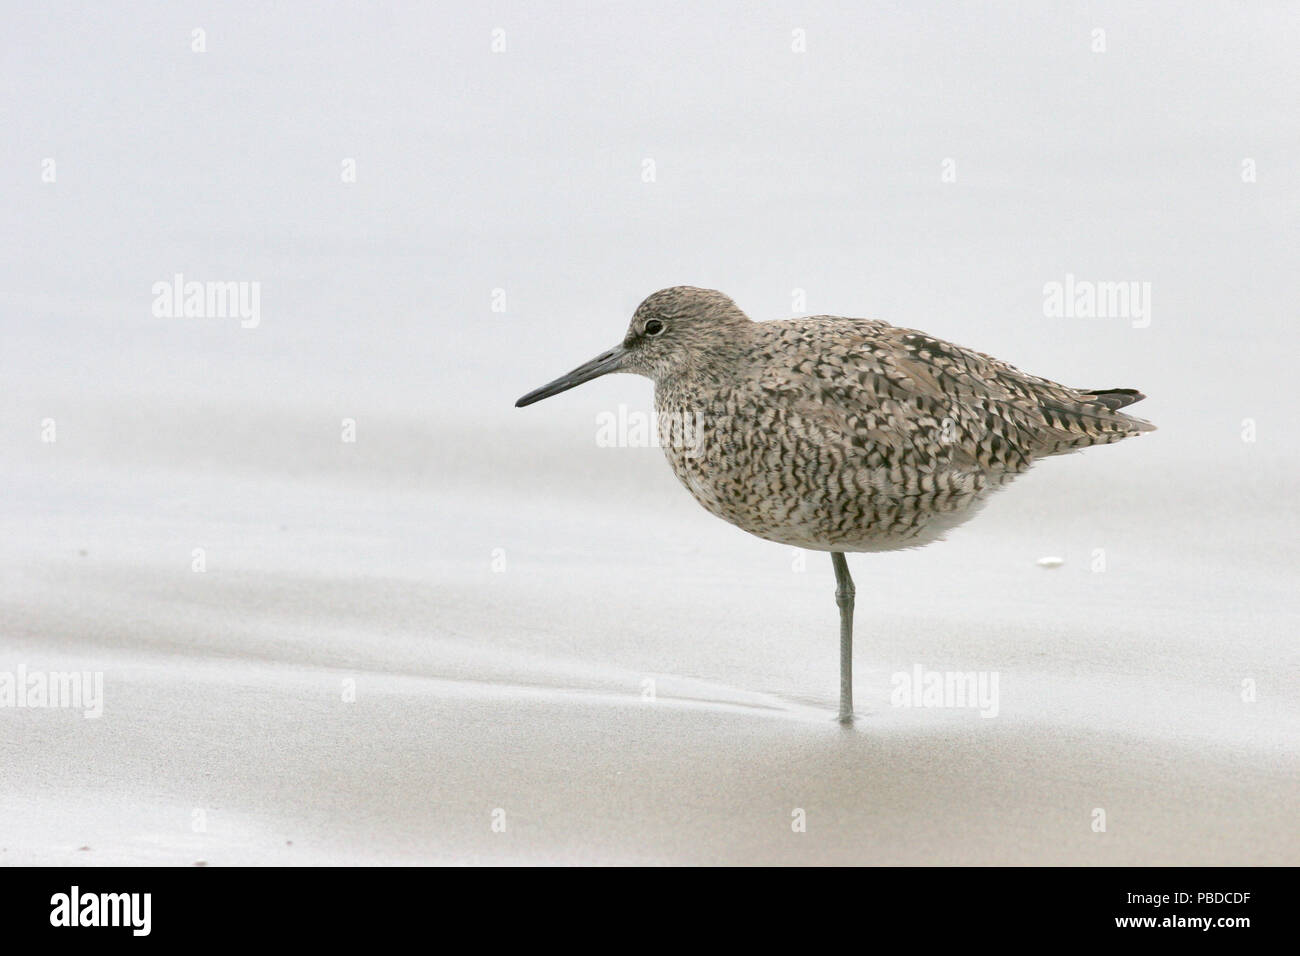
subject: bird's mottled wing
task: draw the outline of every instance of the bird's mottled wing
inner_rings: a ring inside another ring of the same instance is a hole
[[[781,396],[793,412],[848,439],[873,459],[874,466],[915,468],[936,473],[955,472],[958,478],[974,471],[993,479],[1025,470],[1037,458],[1123,437],[1151,427],[1117,412],[1093,396],[1024,373],[999,360],[913,330],[897,328],[881,321],[817,317],[767,324],[774,343],[770,354],[802,356],[795,365],[760,363],[760,387],[772,397]],[[787,347],[800,339],[802,348]]]

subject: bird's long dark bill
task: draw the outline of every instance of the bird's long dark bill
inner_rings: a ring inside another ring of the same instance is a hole
[[[547,384],[523,396],[515,402],[515,407],[523,407],[565,391],[603,375],[620,370],[627,353],[623,346],[619,345]]]

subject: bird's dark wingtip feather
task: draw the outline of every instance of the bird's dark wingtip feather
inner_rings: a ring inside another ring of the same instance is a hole
[[[1143,400],[1147,397],[1137,389],[1125,388],[1087,389],[1082,393],[1087,400],[1101,404],[1112,410],[1118,410]]]

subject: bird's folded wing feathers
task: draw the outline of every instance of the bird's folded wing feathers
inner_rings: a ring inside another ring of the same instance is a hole
[[[771,394],[785,393],[791,410],[843,434],[857,435],[895,447],[908,443],[937,443],[936,452],[953,465],[1048,456],[1150,430],[1155,426],[1117,411],[1116,404],[1135,402],[1141,393],[1121,389],[1082,391],[1028,374],[986,354],[956,346],[914,330],[893,327],[883,322],[844,320],[832,347],[825,349],[816,363],[795,369],[766,369],[759,386]]]

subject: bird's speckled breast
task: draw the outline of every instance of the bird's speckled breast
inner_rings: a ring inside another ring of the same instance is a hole
[[[976,470],[933,469],[930,473],[909,470],[907,460],[921,458],[919,450],[867,441],[859,445],[829,422],[799,412],[752,380],[695,390],[687,380],[664,383],[655,392],[663,448],[673,472],[707,511],[759,537],[792,546],[825,551],[880,551],[918,546],[930,542],[974,514],[976,503],[995,486]],[[690,400],[707,392],[708,401]]]

